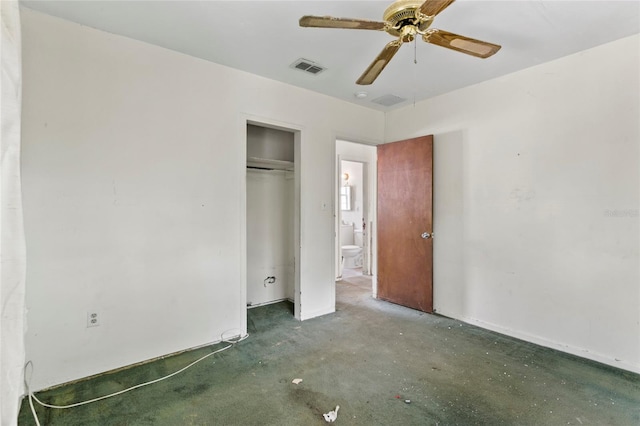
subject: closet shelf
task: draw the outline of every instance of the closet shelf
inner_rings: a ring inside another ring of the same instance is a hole
[[[294,171],[294,162],[290,161],[270,159],[255,157],[247,157],[247,166],[250,167],[268,168],[269,169]]]

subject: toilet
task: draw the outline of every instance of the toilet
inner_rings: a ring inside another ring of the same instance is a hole
[[[342,275],[343,268],[357,268],[362,266],[362,244],[363,242],[362,231],[354,231],[354,225],[352,224],[347,225],[342,223],[340,232],[341,250],[341,260],[340,275]]]

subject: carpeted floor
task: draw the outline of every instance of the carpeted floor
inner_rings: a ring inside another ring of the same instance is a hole
[[[211,357],[174,378],[107,400],[68,410],[36,409],[43,425],[325,425],[322,415],[340,404],[336,425],[610,425],[632,426],[640,424],[640,376],[507,337],[453,320],[423,313],[373,299],[367,277],[349,277],[337,283],[337,313],[299,323],[293,318],[291,303],[282,303],[251,309],[248,314],[249,338],[229,350]],[[201,349],[39,394],[44,401],[61,404],[92,398],[171,373],[215,348]],[[19,425],[30,425],[34,422],[25,399],[19,418]],[[291,382],[296,378],[303,379],[298,385]]]

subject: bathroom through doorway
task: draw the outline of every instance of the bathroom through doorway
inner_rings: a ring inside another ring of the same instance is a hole
[[[375,146],[337,139],[336,144],[336,194],[335,211],[336,223],[335,227],[336,245],[335,273],[337,285],[351,281],[356,282],[360,285],[366,283],[371,294],[375,296],[375,198],[376,164],[377,151]]]

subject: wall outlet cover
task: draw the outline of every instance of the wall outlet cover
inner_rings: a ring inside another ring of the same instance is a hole
[[[95,327],[100,325],[100,317],[97,311],[90,311],[88,312],[87,313],[87,327]]]

